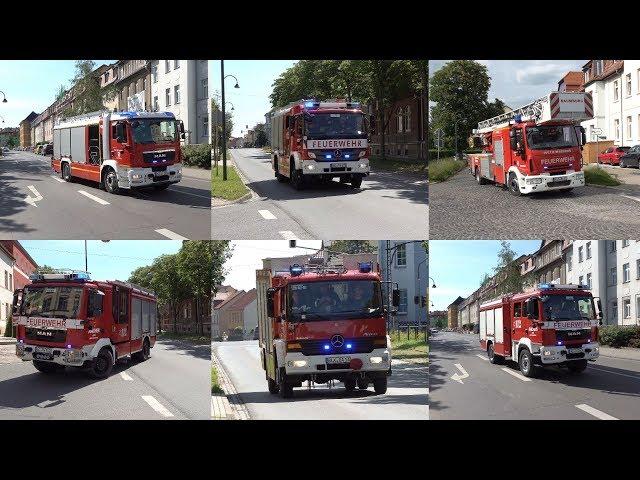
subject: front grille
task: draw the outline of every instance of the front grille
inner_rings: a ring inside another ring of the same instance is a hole
[[[551,187],[562,186],[567,186],[571,184],[570,180],[567,180],[565,181],[548,182],[547,185],[547,186]]]
[[[26,339],[29,340],[45,341],[55,343],[64,343],[66,340],[66,330],[49,330],[33,328],[26,328]]]
[[[369,337],[370,338],[346,339],[342,347],[337,348],[331,345],[330,340],[311,340],[301,341],[303,355],[307,356],[316,355],[352,354],[365,353],[370,353],[374,350],[373,338]],[[324,345],[330,345],[329,349],[325,351]],[[349,343],[353,348],[346,348]]]
[[[363,150],[353,149],[339,149],[340,153],[339,155],[336,155],[336,150],[319,150],[314,152],[316,155],[316,161],[325,162],[349,162],[359,160],[359,153]],[[331,158],[326,158],[327,154],[331,156]]]
[[[155,164],[164,163],[169,163],[174,161],[175,157],[175,153],[174,149],[169,151],[164,151],[156,152],[152,151],[143,153],[143,159],[145,163]]]

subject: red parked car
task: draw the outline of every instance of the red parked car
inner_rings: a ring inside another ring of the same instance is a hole
[[[621,156],[627,153],[630,147],[622,147],[612,146],[607,149],[603,152],[597,155],[598,163],[614,165],[619,165]]]

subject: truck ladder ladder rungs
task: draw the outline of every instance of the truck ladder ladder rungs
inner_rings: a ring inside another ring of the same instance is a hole
[[[489,128],[494,128],[500,125],[507,126],[512,119],[517,115],[522,116],[522,120],[524,121],[533,119],[537,121],[542,114],[542,105],[548,100],[548,96],[544,96],[524,106],[509,112],[504,113],[478,123],[478,130],[481,130]]]

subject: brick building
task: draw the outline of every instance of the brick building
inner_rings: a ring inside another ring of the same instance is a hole
[[[558,83],[558,92],[580,92],[584,91],[584,76],[583,72],[569,71]]]
[[[21,147],[28,147],[32,145],[31,138],[31,123],[38,115],[37,113],[32,111],[25,119],[20,122],[19,127],[19,138]]]
[[[159,307],[159,319],[162,330],[167,332],[176,333],[196,334],[207,335],[211,335],[211,296],[206,296],[200,299],[192,298],[184,301],[178,306],[176,319],[174,319],[171,309],[168,305],[163,305]]]
[[[19,241],[13,240],[0,240],[0,244],[4,247],[15,260],[13,268],[13,289],[22,289],[29,281],[29,275],[35,272],[38,267],[37,263],[33,259],[20,243]]]

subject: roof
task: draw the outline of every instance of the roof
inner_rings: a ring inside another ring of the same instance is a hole
[[[460,296],[458,296],[456,300],[455,300],[450,304],[449,304],[447,308],[457,305],[464,301],[464,299]]]
[[[255,288],[248,291],[243,291],[234,296],[227,301],[220,305],[216,308],[220,308],[223,304],[227,308],[233,310],[242,310],[256,299],[257,297],[256,289]]]
[[[38,265],[20,243],[19,241],[15,240],[1,240],[0,245],[4,244],[6,250],[6,245],[11,245],[15,250],[16,248],[30,261],[34,268],[38,268]],[[12,250],[11,254],[15,258]]]
[[[214,309],[218,310],[224,307],[226,307],[233,302],[236,298],[244,293],[247,293],[243,290],[239,290],[241,291],[236,291],[231,293],[229,296],[216,304],[215,297],[214,298]]]
[[[110,116],[110,120],[124,120],[136,118],[166,118],[175,119],[175,115],[171,112],[151,112],[123,111],[117,112],[99,111],[62,119],[58,124],[54,126],[54,129],[67,128],[71,126],[80,126],[96,124],[101,116],[109,114]]]
[[[30,122],[38,116],[39,114],[35,113],[37,112],[32,111],[27,117],[20,122],[20,123],[25,122],[25,121]]]
[[[1,243],[0,244],[0,250],[6,253],[6,254],[11,260],[15,261],[15,259],[12,253]]]

